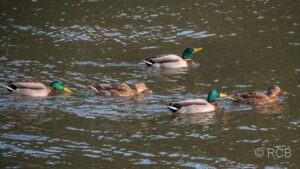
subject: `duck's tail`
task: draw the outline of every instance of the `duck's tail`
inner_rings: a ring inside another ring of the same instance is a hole
[[[231,99],[229,100],[237,101],[237,99],[232,96],[227,96],[226,99]]]
[[[152,58],[148,58],[144,60],[141,61],[144,62],[148,65],[147,66],[151,67],[155,62],[152,60],[150,59]]]
[[[101,89],[101,87],[97,85],[90,85],[91,88],[98,93]]]
[[[175,103],[174,104],[170,103],[169,104],[167,107],[173,112],[177,112],[181,110],[183,106],[181,104]]]
[[[17,85],[16,87],[13,83],[12,85],[12,82],[7,82],[3,87],[7,88],[7,90],[11,92],[17,89]]]

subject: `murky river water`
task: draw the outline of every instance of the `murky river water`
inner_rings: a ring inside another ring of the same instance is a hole
[[[0,79],[2,83],[10,80],[17,81],[32,79],[41,81],[47,84],[54,80],[60,80],[73,91],[70,95],[62,92],[57,95],[44,98],[32,98],[10,95],[4,88],[0,89],[0,168],[159,168],[235,168],[239,167],[258,168],[299,168],[300,164],[299,134],[300,122],[299,116],[300,62],[299,54],[300,50],[300,1],[292,0],[277,1],[273,0],[239,1],[193,1],[133,1],[127,0],[113,1],[109,0],[55,1],[19,1],[1,0],[0,5]],[[228,94],[251,91],[266,90],[271,84],[277,84],[289,94],[280,97],[280,102],[266,106],[258,106],[240,105],[224,99],[219,99],[220,109],[215,112],[192,115],[178,116],[171,113],[166,107],[168,102],[195,98],[205,98],[209,90],[214,88]],[[146,67],[140,62],[143,58],[170,53],[181,54],[186,47],[201,47],[205,49],[193,58],[198,64],[188,69],[161,71]],[[152,90],[153,94],[136,97],[122,98],[100,98],[87,85],[120,81],[131,83],[142,81]]]

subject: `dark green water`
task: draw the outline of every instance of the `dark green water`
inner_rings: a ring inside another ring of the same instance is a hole
[[[0,83],[30,79],[42,81],[47,84],[54,80],[61,80],[73,91],[70,95],[62,93],[47,98],[32,98],[10,95],[4,88],[0,89],[0,168],[191,168],[299,168],[300,151],[299,147],[300,109],[299,105],[300,77],[300,14],[299,10],[300,2],[295,0],[269,1],[258,0],[254,1],[192,1],[132,1],[128,0],[116,1],[107,0],[73,1],[22,1],[0,0]],[[166,108],[168,102],[186,99],[205,98],[209,90],[214,88],[228,94],[251,91],[265,91],[271,84],[276,84],[289,93],[280,97],[279,103],[261,107],[237,104],[225,99],[219,99],[220,109],[215,112],[192,115],[176,116]],[[181,54],[186,47],[201,47],[205,49],[193,58],[198,64],[188,69],[161,71],[145,67],[140,61],[145,58],[168,53]],[[131,83],[142,81],[153,91],[153,95],[125,98],[100,98],[87,85],[99,83],[108,83],[116,81]],[[264,154],[256,154],[261,147]]]

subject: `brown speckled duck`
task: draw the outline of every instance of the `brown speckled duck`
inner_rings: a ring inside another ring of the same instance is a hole
[[[261,105],[268,104],[273,102],[278,101],[279,98],[278,98],[277,94],[286,94],[286,92],[282,91],[277,85],[273,85],[268,89],[267,94],[265,94],[261,92],[253,92],[237,94],[230,96],[227,97],[227,98],[243,104]]]
[[[143,82],[139,82],[133,85],[133,88],[132,88],[128,85],[125,83],[119,82],[117,82],[113,84],[107,84],[93,85],[89,86],[100,95],[103,96],[133,96],[138,95],[142,92],[145,91],[151,93],[152,91],[148,89],[144,83]]]
[[[4,87],[8,89],[11,92],[15,94],[27,96],[38,97],[42,97],[46,96],[53,95],[55,94],[56,90],[63,90],[67,92],[71,92],[72,91],[63,86],[63,84],[59,81],[55,81],[50,84],[49,87],[40,82],[31,81],[27,81],[25,82],[7,82]]]

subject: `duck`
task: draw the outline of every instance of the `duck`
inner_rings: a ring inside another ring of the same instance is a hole
[[[203,49],[201,48],[186,48],[183,53],[181,57],[175,54],[169,54],[161,55],[156,57],[148,58],[141,61],[144,62],[145,62],[147,66],[151,67],[164,68],[178,68],[189,67],[193,65],[194,63],[194,62],[191,58],[195,53],[200,51]]]
[[[55,94],[57,90],[63,90],[67,92],[71,92],[71,90],[70,90],[64,86],[62,82],[58,81],[54,81],[48,86],[47,86],[41,82],[35,81],[24,81],[22,82],[8,82],[3,86],[10,92],[19,95],[35,97],[43,97],[53,95]]]
[[[90,86],[98,95],[103,96],[135,96],[145,91],[149,93],[152,93],[152,91],[147,88],[145,84],[146,83],[141,82],[135,83],[131,88],[128,84],[121,82],[115,82],[117,83],[110,84],[106,84],[92,85]]]
[[[217,110],[219,107],[219,105],[217,101],[216,101],[218,97],[225,97],[228,95],[220,92],[220,91],[213,89],[208,94],[208,96],[206,100],[204,99],[196,99],[180,101],[180,102],[171,103],[167,106],[172,112],[177,113],[183,114],[188,113],[198,113],[211,112]]]
[[[269,87],[267,91],[267,94],[265,94],[261,92],[252,92],[236,94],[226,97],[229,99],[243,104],[260,105],[269,104],[279,100],[278,94],[287,94],[287,92],[281,90],[279,86],[277,85],[273,85]]]

